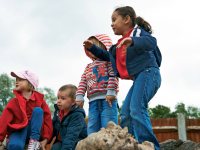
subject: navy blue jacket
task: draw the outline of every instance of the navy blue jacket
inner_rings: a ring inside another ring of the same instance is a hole
[[[62,141],[62,150],[74,150],[78,141],[79,141],[87,137],[87,129],[85,119],[85,113],[83,109],[78,107],[77,105],[72,106],[72,107],[69,113],[65,116],[64,117],[60,123],[59,115],[58,117],[59,110],[56,104],[55,105],[55,110],[53,120],[53,126],[54,128],[53,133],[53,137],[55,136],[57,137],[60,131],[60,133]]]
[[[139,27],[138,27],[134,29],[134,31],[132,37],[133,44],[128,47],[127,50],[126,61],[126,65],[129,76],[133,76],[132,77],[136,75],[140,72],[149,67],[155,67],[159,68],[161,64],[162,58],[159,48],[158,49],[156,38],[154,38],[151,34],[147,32],[143,29]],[[112,64],[112,66],[116,76],[120,77],[116,66],[116,45],[113,45],[109,50],[109,52],[102,49],[94,45],[88,50],[91,52],[97,57],[105,61],[110,61]]]

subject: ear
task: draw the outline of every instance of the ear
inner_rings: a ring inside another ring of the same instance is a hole
[[[124,17],[125,24],[129,24],[131,21],[131,19],[129,15],[125,16],[127,17]]]

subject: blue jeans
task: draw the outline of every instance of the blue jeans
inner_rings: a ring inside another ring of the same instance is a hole
[[[32,113],[32,116],[30,121],[28,125],[24,128],[14,132],[9,136],[9,140],[7,145],[7,149],[10,150],[24,150],[24,147],[28,140],[31,139],[38,140],[39,142],[40,137],[40,133],[43,121],[43,110],[39,107],[35,107]]]
[[[135,80],[126,97],[121,110],[121,126],[124,127],[128,127],[129,133],[133,135],[137,139],[139,143],[141,143],[145,141],[149,141],[153,143],[154,143],[155,149],[159,150],[160,148],[159,144],[153,132],[151,123],[147,108],[148,108],[148,103],[155,94],[159,88],[161,83],[161,78],[159,69],[154,67],[150,67],[141,72],[137,75]]]
[[[116,100],[112,102],[112,107],[109,106],[108,102],[104,99],[97,99],[99,100],[95,100],[89,103],[89,108],[88,125],[88,135],[92,133],[97,132],[103,127],[106,127],[108,122],[111,121],[112,121],[117,124],[118,124],[118,113],[117,104],[117,100]]]

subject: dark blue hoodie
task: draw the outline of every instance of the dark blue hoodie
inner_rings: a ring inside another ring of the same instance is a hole
[[[149,67],[154,67],[159,68],[161,64],[162,58],[162,56],[157,44],[156,38],[155,38],[149,33],[140,27],[136,27],[134,30],[132,37],[133,44],[128,47],[127,46],[126,65],[129,76],[134,76]],[[102,49],[94,45],[88,50],[92,53],[97,57],[105,61],[110,61],[112,64],[112,66],[116,76],[120,77],[116,66],[116,45],[113,45],[109,50],[109,52]]]
[[[60,133],[62,141],[62,150],[74,150],[78,141],[79,141],[87,137],[87,129],[85,119],[85,113],[84,109],[80,108],[76,105],[73,105],[70,111],[67,115],[63,117],[62,121],[61,122],[58,113],[59,115],[59,110],[57,105],[55,103],[55,110],[53,120],[53,129],[54,127],[53,133],[53,137],[55,136],[57,137],[60,131]]]

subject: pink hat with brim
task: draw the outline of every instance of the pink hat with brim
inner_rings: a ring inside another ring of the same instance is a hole
[[[28,70],[23,70],[25,71],[17,72],[11,72],[11,76],[16,77],[17,77],[28,80],[34,87],[36,89],[37,88],[39,84],[39,80],[37,76],[35,74]]]

